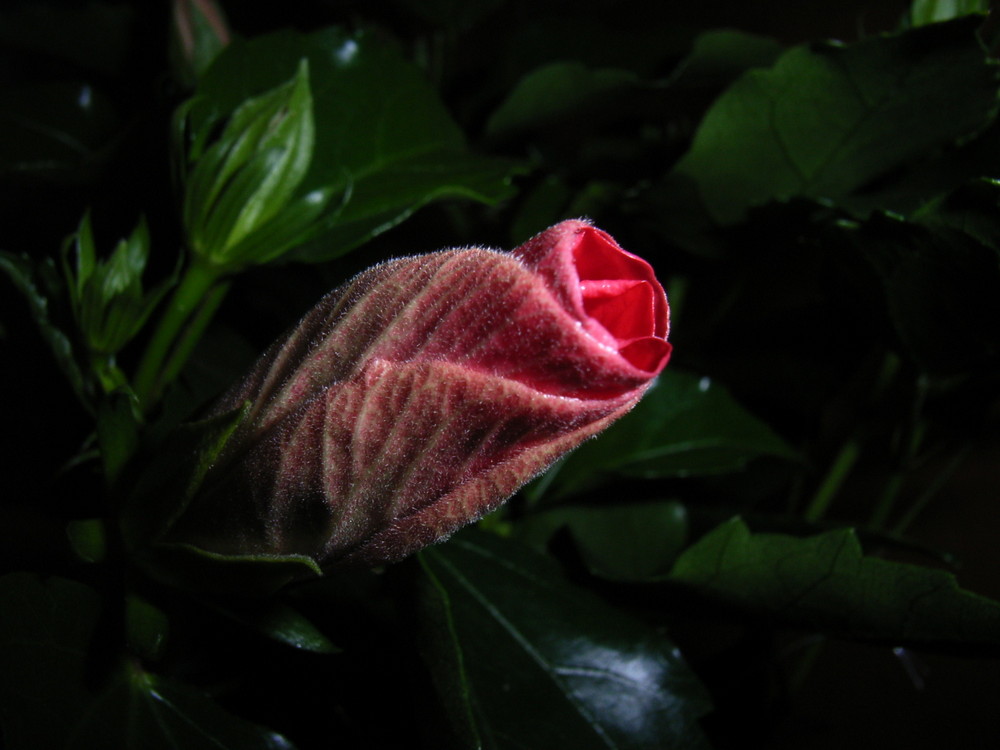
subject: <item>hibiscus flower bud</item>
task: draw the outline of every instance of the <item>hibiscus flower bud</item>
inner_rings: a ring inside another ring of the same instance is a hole
[[[246,379],[219,402],[218,413],[250,403],[249,413],[169,537],[221,554],[307,555],[322,565],[357,563],[372,565],[398,560],[488,513],[549,464],[632,409],[670,357],[668,301],[649,264],[622,249],[608,234],[583,221],[560,222],[510,253],[477,248],[449,250],[391,261],[367,270],[325,298],[264,355]]]

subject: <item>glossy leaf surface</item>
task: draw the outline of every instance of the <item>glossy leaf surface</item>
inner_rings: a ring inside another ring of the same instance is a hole
[[[81,725],[75,730],[68,746],[69,750],[98,750],[111,747],[134,750],[294,750],[294,746],[282,735],[259,727],[246,720],[229,714],[202,693],[128,666],[96,700]]]
[[[709,707],[707,696],[670,641],[596,598],[567,584],[544,558],[494,536],[475,532],[461,534],[448,544],[421,552],[422,565],[447,594],[453,631],[439,634],[438,649],[461,649],[471,711],[484,747],[545,749],[554,747],[597,748],[706,747],[697,720]]]

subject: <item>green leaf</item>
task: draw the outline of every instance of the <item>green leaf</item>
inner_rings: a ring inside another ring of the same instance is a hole
[[[784,54],[770,70],[750,70],[721,95],[703,119],[688,153],[676,165],[675,174],[692,179],[714,220],[724,224],[740,221],[750,207],[801,195],[848,205],[868,186],[914,160],[920,160],[981,130],[996,116],[997,68],[987,57],[976,36],[977,18],[964,19],[918,28],[896,36],[875,37],[849,46],[834,44],[799,46]]]
[[[339,211],[329,213],[319,224],[317,235],[304,246],[291,253],[290,258],[302,262],[321,262],[341,255],[402,222],[420,208],[434,201],[447,198],[465,198],[488,204],[496,203],[510,194],[509,177],[521,169],[504,160],[453,150],[434,150],[412,156],[401,156],[352,182],[349,193]]]
[[[244,606],[232,604],[221,605],[217,607],[223,614],[272,639],[298,650],[326,654],[338,653],[342,650],[332,643],[316,626],[312,621],[295,608],[283,603],[271,600],[252,601]]]
[[[718,88],[729,83],[748,69],[770,67],[785,49],[777,40],[732,29],[713,29],[700,34],[694,41],[691,51],[678,67],[671,82],[671,88]]]
[[[669,578],[706,596],[758,616],[797,626],[897,644],[988,646],[1000,645],[1000,603],[959,588],[951,573],[910,564],[898,563],[864,555],[853,530],[843,529],[805,538],[774,534],[752,534],[738,517],[722,524],[686,551],[675,564]]]
[[[283,736],[228,713],[205,695],[173,681],[144,672],[135,666],[126,665],[115,680],[94,703],[85,719],[76,729],[68,746],[72,750],[103,750],[107,748],[141,750],[290,750],[294,746]]]
[[[179,426],[164,441],[138,481],[124,508],[122,526],[125,539],[130,546],[138,546],[160,537],[168,530],[201,487],[210,467],[219,459],[229,440],[242,423],[249,409],[248,405],[240,409],[197,422]]]
[[[451,627],[437,631],[436,642],[425,644],[432,671],[442,665],[454,677],[456,669],[464,674],[469,694],[464,703],[472,713],[484,748],[596,748],[705,747],[697,719],[710,708],[706,693],[669,640],[582,590],[570,586],[557,574],[551,560],[492,535],[466,531],[444,545],[422,551],[421,560],[431,579],[423,595],[437,598],[438,606],[448,606]]]
[[[69,522],[66,527],[66,532],[72,549],[78,558],[89,563],[98,562],[104,560],[107,554],[107,534],[106,521],[102,519],[82,519]]]
[[[313,559],[304,555],[255,555],[251,554],[231,555],[207,551],[191,544],[163,542],[136,551],[136,561],[154,578],[194,592],[258,597],[270,595],[292,582],[307,580],[322,576],[322,571]]]
[[[0,724],[4,747],[13,750],[64,747],[68,730],[81,715],[91,698],[86,681],[89,650],[101,607],[97,593],[89,587],[68,579],[24,573],[13,573],[0,577]]]
[[[557,120],[580,115],[584,112],[598,109],[620,90],[640,85],[638,77],[630,71],[614,69],[591,69],[579,62],[556,62],[544,66],[526,75],[491,116],[486,126],[486,134],[494,138],[503,138],[540,127]]]
[[[950,20],[965,15],[989,12],[989,0],[913,0],[910,12],[910,21],[913,26],[918,26]]]
[[[114,145],[121,123],[114,103],[104,91],[87,80],[54,82],[33,78],[26,85],[18,86],[7,83],[0,92],[0,173],[8,178],[26,178],[76,185],[94,180]],[[19,61],[21,65],[30,66],[29,57]],[[4,28],[0,34],[5,36],[9,29]],[[1,28],[7,19],[0,21]]]
[[[584,444],[551,470],[555,474],[541,478],[540,483],[528,491],[537,498],[543,493],[556,498],[578,493],[598,485],[617,475],[647,479],[707,475],[737,471],[754,459],[766,455],[794,461],[798,455],[765,424],[744,410],[724,387],[708,379],[670,366],[644,397],[637,407],[594,440]]]
[[[157,660],[162,656],[169,632],[169,619],[163,611],[143,598],[130,594],[125,599],[125,625],[127,644],[130,652],[148,661]]]
[[[1000,361],[1000,268],[996,249],[985,246],[965,232],[942,224],[922,226],[881,215],[875,215],[850,234],[862,254],[873,265],[881,280],[888,314],[905,349],[923,371],[938,376],[962,375],[973,371],[992,372]]]
[[[49,302],[53,294],[55,270],[50,261],[45,265],[35,263],[25,255],[17,256],[0,250],[0,271],[4,272],[23,296],[44,340],[48,345],[58,365],[81,402],[86,406],[91,407],[91,389],[73,354],[71,339],[54,324],[50,317]],[[45,282],[52,279],[52,283]]]
[[[960,232],[984,246],[992,248],[1000,256],[1000,190],[1000,180],[992,178],[982,178],[927,203],[911,217],[914,222],[933,230],[948,229]]]
[[[344,207],[322,218],[319,235],[293,257],[310,262],[336,257],[402,221],[425,203],[445,197],[463,197],[493,203],[510,195],[511,162],[469,154],[462,133],[420,71],[389,40],[370,32],[351,33],[335,27],[308,34],[282,31],[247,40],[234,40],[219,56],[202,78],[190,109],[191,131],[196,133],[234,111],[244,101],[280,84],[293,74],[301,59],[308,59],[315,125],[315,146],[309,171],[295,193],[297,198],[319,190],[346,197]]]
[[[630,503],[602,506],[563,506],[528,516],[516,525],[518,536],[538,546],[545,544],[552,535],[562,527],[568,530],[584,562],[593,574],[612,580],[637,581],[652,579],[667,572],[684,545],[687,534],[687,516],[683,504],[672,502]]]

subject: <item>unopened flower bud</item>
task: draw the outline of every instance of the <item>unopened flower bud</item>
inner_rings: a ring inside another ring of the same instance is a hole
[[[670,357],[668,301],[649,264],[619,247],[609,235],[583,221],[564,221],[509,253],[476,248],[450,250],[396,260],[372,267],[323,299],[217,406],[218,414],[250,402],[249,414],[169,537],[221,554],[307,555],[321,564],[392,562],[439,540],[498,506],[529,479],[632,408]]]

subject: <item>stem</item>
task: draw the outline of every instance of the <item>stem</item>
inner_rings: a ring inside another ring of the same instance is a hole
[[[847,476],[856,463],[860,455],[860,443],[857,439],[853,439],[844,444],[824,478],[819,488],[806,509],[804,516],[808,522],[815,523],[823,518],[833,499],[841,487]]]
[[[134,390],[139,398],[143,411],[147,412],[159,398],[163,389],[179,372],[198,337],[217,308],[229,285],[216,286],[220,275],[218,270],[196,262],[187,269],[175,291],[154,335],[150,341],[137,369],[134,381]],[[169,372],[165,369],[169,358],[171,368]],[[206,314],[201,310],[206,307],[210,308]]]
[[[892,530],[894,534],[901,536],[930,502],[953,476],[972,451],[970,447],[966,446],[952,457],[951,461],[939,472],[907,510]]]
[[[201,305],[190,318],[181,338],[170,354],[159,377],[161,388],[177,378],[226,295],[231,284],[227,281],[219,284],[208,290]]]
[[[886,525],[892,509],[904,483],[905,475],[901,470],[892,474],[887,483],[869,521],[869,527],[876,530],[882,530]]]

